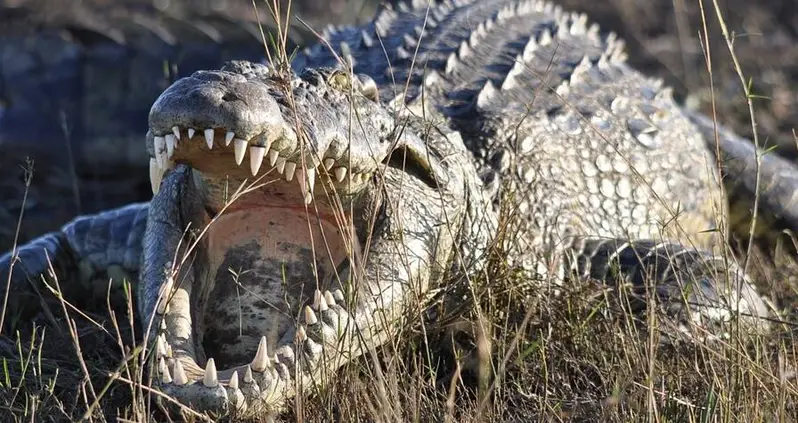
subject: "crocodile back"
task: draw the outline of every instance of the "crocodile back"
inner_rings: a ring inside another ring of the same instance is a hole
[[[297,67],[335,64],[338,59],[351,64],[355,72],[370,74],[381,88],[381,99],[406,106],[405,113],[438,122],[460,132],[477,161],[484,183],[494,191],[495,205],[521,213],[527,241],[538,246],[561,242],[571,234],[614,237],[689,239],[700,246],[716,243],[717,217],[724,213],[716,166],[700,134],[659,82],[648,78],[626,65],[622,42],[589,23],[585,15],[566,13],[549,3],[538,1],[481,2],[462,0],[428,8],[425,2],[382,11],[365,30],[345,29],[326,34],[338,58],[324,45],[315,46],[296,62]],[[513,195],[499,200],[499,187],[509,188]],[[526,242],[518,242],[519,247],[528,251]]]

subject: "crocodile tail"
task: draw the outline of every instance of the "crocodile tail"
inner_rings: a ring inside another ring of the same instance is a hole
[[[798,234],[798,166],[773,152],[759,152],[760,163],[757,167],[757,149],[751,141],[735,134],[703,114],[687,111],[687,115],[704,136],[708,149],[714,153],[720,152],[721,171],[724,185],[729,203],[729,223],[732,233],[744,240],[749,236],[756,196],[758,192],[757,220],[754,237],[771,245],[773,241],[786,231]]]
[[[142,240],[147,221],[148,203],[139,203],[94,215],[79,217],[65,225],[60,231],[52,232],[35,239],[0,257],[0,311],[10,325],[37,309],[41,298],[48,298],[47,291],[56,289],[56,281],[64,298],[79,305],[104,304],[108,289],[108,281],[122,282],[122,278],[134,283],[137,278],[142,246]],[[117,294],[124,293],[115,289],[112,300],[118,301]],[[57,282],[51,275],[58,275]],[[42,284],[45,280],[49,288]]]

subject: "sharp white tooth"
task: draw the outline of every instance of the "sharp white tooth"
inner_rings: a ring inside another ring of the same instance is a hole
[[[335,163],[335,160],[331,158],[327,158],[323,160],[323,162],[325,170],[330,170]]]
[[[320,298],[318,306],[318,310],[321,312],[328,310],[328,306],[327,301],[324,295],[323,294]]]
[[[316,170],[312,168],[306,170],[306,175],[308,190],[310,194],[313,194],[315,185],[316,175]]]
[[[214,359],[210,358],[207,362],[205,370],[203,379],[203,383],[206,387],[213,388],[218,385],[218,377],[217,373]]]
[[[214,130],[209,128],[204,130],[204,136],[209,150],[213,148],[214,138]]]
[[[252,362],[250,367],[256,371],[261,372],[268,368],[269,363],[268,359],[267,342],[265,336],[262,336],[255,357]]]
[[[172,358],[173,357],[173,353],[171,345],[167,343],[166,346],[166,354],[168,358]]]
[[[293,180],[295,170],[297,166],[296,163],[289,161],[288,160],[285,164],[285,171],[284,175],[286,180],[290,182],[291,181]]]
[[[166,144],[166,139],[162,136],[155,136],[154,139],[154,153],[160,167],[165,169],[167,159]]]
[[[172,134],[167,134],[165,137],[165,141],[167,152],[167,158],[171,159],[174,153],[174,150],[177,144],[177,138]]]
[[[345,167],[338,167],[340,168],[336,168],[334,172],[335,174],[336,179],[339,183],[344,181],[345,176],[346,178],[347,168]]]
[[[228,131],[225,136],[225,145],[228,146],[235,136],[234,132],[230,131]]]
[[[305,205],[309,205],[311,204],[313,199],[313,195],[309,192],[304,195],[304,201]]]
[[[247,366],[243,379],[244,382],[247,383],[252,383],[254,380],[251,367],[249,366]]]
[[[333,297],[336,301],[337,302],[344,303],[344,296],[341,290],[339,289],[337,289],[332,292]]]
[[[188,128],[187,132],[188,136],[188,140],[189,139],[193,138],[195,133],[195,129],[191,128]]]
[[[177,139],[179,140],[181,137],[180,130],[178,126],[173,126],[172,128],[172,132],[176,138]]]
[[[269,162],[271,166],[274,166],[279,157],[279,151],[275,150],[270,150],[269,153]]]
[[[255,176],[259,170],[263,161],[264,155],[266,152],[266,148],[259,146],[250,146],[250,166],[252,175]]]
[[[283,174],[287,163],[286,159],[285,159],[281,157],[277,159],[275,166],[277,169],[278,173]]]
[[[158,193],[161,182],[164,174],[164,170],[158,163],[157,159],[153,158],[150,158],[149,171],[152,190],[154,195]]]
[[[183,385],[189,382],[185,372],[180,360],[176,358],[174,368],[174,377],[173,381],[175,385]]]
[[[312,306],[315,310],[318,310],[319,304],[320,301],[323,296],[323,295],[320,290],[319,291],[318,289],[314,291],[314,300]]]
[[[234,146],[235,160],[237,165],[241,165],[246,152],[246,148],[248,144],[246,140],[238,139],[234,139]]]
[[[167,355],[166,344],[165,336],[162,334],[156,338],[156,347],[157,355],[161,357],[163,357]]]
[[[167,277],[162,291],[162,295],[158,303],[157,309],[157,313],[163,315],[168,311],[168,304],[170,297],[172,293],[173,281],[173,277]]]
[[[161,375],[161,379],[162,383],[170,383],[172,382],[172,378],[169,371],[164,358],[162,356],[159,361],[159,368]]]
[[[318,321],[317,317],[314,311],[309,306],[305,306],[304,312],[304,316],[306,324],[309,325],[313,325],[317,323]]]
[[[307,334],[304,326],[299,326],[299,327],[296,332],[296,340],[301,343],[305,341],[307,338]]]
[[[238,372],[234,371],[231,376],[229,380],[228,385],[230,388],[234,390],[239,388],[239,379]]]
[[[336,305],[336,302],[334,298],[333,299],[333,295],[329,290],[324,292],[324,298],[328,306],[332,306]]]

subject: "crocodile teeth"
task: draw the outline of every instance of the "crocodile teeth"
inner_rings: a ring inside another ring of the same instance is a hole
[[[159,368],[161,375],[161,381],[164,383],[170,383],[172,382],[172,378],[169,371],[165,361],[163,357],[161,357],[159,361]]]
[[[167,351],[166,346],[167,343],[163,334],[160,334],[156,339],[156,347],[157,355],[161,357],[163,357],[167,355]]]
[[[253,360],[251,364],[251,368],[258,372],[261,372],[265,370],[269,367],[268,353],[267,348],[267,341],[265,337],[266,336],[262,336],[259,344],[258,349]],[[245,376],[245,382],[246,380],[246,374]]]
[[[312,306],[313,310],[324,311],[328,310],[328,303],[325,297],[325,294],[322,294],[320,290],[316,290],[314,294],[314,301]]]
[[[333,294],[329,291],[325,291],[324,293],[324,297],[325,301],[328,306],[332,306],[336,305],[336,302],[334,298],[333,299]]]
[[[277,168],[278,173],[282,174],[284,173],[287,162],[284,158],[281,157],[277,159],[275,167]]]
[[[235,133],[231,131],[228,131],[225,135],[225,146],[229,146],[230,142],[232,141],[235,136]]]
[[[306,339],[307,341],[307,334],[306,330],[304,326],[299,326],[299,327],[296,332],[295,336],[297,341],[301,343],[305,342]]]
[[[341,290],[339,289],[337,289],[332,292],[332,295],[335,300],[335,301],[343,303],[344,301],[344,296]]]
[[[172,133],[174,134],[175,138],[179,140],[181,137],[180,130],[178,126],[173,126],[172,129]]]
[[[213,148],[214,138],[214,130],[212,129],[205,129],[204,132],[204,136],[209,150]]]
[[[161,297],[159,300],[156,312],[161,315],[165,314],[168,310],[168,306],[169,298],[171,294],[173,283],[173,277],[167,277],[163,287]]]
[[[306,174],[308,193],[312,195],[314,191],[315,182],[316,176],[316,170],[311,168],[306,170]]]
[[[167,134],[165,137],[165,141],[167,152],[167,158],[172,158],[175,148],[177,144],[177,139],[179,139],[172,134]]]
[[[189,139],[193,138],[195,133],[195,129],[191,128],[188,128],[187,132],[188,136],[188,140]]]
[[[317,317],[314,311],[309,306],[305,306],[304,313],[304,315],[305,321],[307,325],[314,325],[319,322],[318,321]]]
[[[166,139],[162,136],[155,136],[153,142],[154,153],[157,160],[158,164],[161,168],[165,168],[167,159],[166,152]]]
[[[266,147],[256,146],[250,146],[250,167],[252,175],[255,176],[259,170],[263,161],[266,151]]]
[[[269,162],[271,166],[274,166],[279,157],[279,151],[275,150],[271,150],[270,152],[269,150]]]
[[[228,383],[228,387],[229,387],[234,390],[239,388],[239,379],[238,372],[234,371],[231,376]]]
[[[235,160],[237,165],[241,165],[241,164],[246,153],[246,148],[248,144],[247,141],[240,139],[234,139],[234,146]]]
[[[186,375],[185,371],[179,359],[176,359],[174,367],[174,376],[173,383],[176,385],[183,385],[188,383],[188,379]]]
[[[213,388],[218,385],[218,377],[216,369],[215,362],[213,358],[209,358],[207,362],[203,378],[203,383],[206,387]]]
[[[335,174],[336,179],[339,183],[343,182],[347,172],[347,168],[345,167],[338,167],[340,168],[336,168],[334,172]]]
[[[310,193],[306,193],[304,196],[304,201],[305,205],[307,205],[311,204],[313,199],[313,195]]]
[[[294,176],[295,170],[297,166],[296,163],[289,161],[288,160],[285,164],[285,172],[284,174],[286,181],[292,181]]]
[[[158,194],[160,186],[165,170],[159,164],[156,158],[150,158],[149,169],[150,180],[153,194]]]
[[[335,163],[334,159],[330,158],[328,158],[323,160],[323,163],[325,170],[330,170]]]

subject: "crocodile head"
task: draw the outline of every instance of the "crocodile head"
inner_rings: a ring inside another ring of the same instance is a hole
[[[362,271],[382,276],[355,289],[371,299],[385,292],[406,292],[409,278],[429,279],[430,265],[451,251],[436,244],[444,217],[443,207],[461,203],[450,199],[441,202],[440,192],[458,195],[445,188],[463,172],[452,172],[437,151],[430,150],[420,138],[396,123],[393,114],[379,101],[373,80],[334,69],[309,69],[297,74],[247,62],[234,62],[218,71],[202,71],[176,82],[161,95],[150,110],[147,146],[151,159],[151,178],[155,192],[145,242],[141,302],[144,319],[161,314],[164,323],[157,338],[158,350],[171,358],[167,391],[199,407],[215,408],[228,397],[215,381],[238,385],[239,374],[250,383],[274,363],[265,353],[283,345],[282,363],[294,362],[292,347],[298,321],[317,322],[307,306],[313,304],[318,313],[327,304],[351,295],[351,268],[367,254],[391,254],[404,248],[414,255],[409,261],[382,258]],[[385,213],[392,198],[403,201],[401,224]],[[387,295],[380,307],[399,307],[402,295]],[[352,309],[352,320],[362,319],[366,326],[375,316]],[[275,387],[273,379],[245,395],[262,398],[265,385]],[[186,250],[188,259],[177,257]]]

